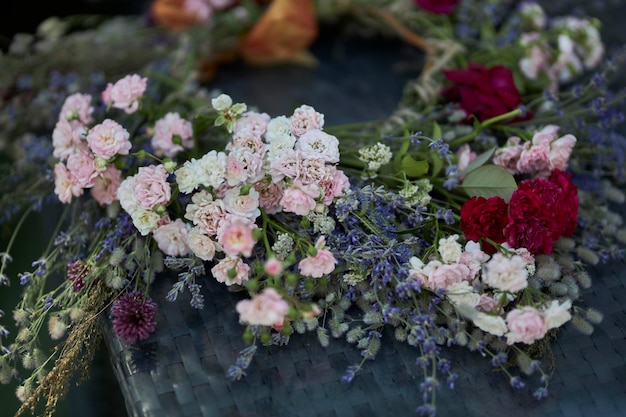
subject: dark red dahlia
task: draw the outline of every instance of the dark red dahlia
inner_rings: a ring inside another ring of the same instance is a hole
[[[139,340],[143,340],[149,337],[150,334],[156,330],[156,323],[155,318],[157,307],[155,302],[149,297],[138,291],[134,291],[123,295],[117,300],[113,304],[111,312],[114,330],[118,336],[129,346]]]
[[[454,10],[459,2],[459,0],[415,0],[416,4],[423,9],[429,12],[437,14],[451,14]]]

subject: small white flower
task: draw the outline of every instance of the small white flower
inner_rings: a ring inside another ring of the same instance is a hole
[[[444,263],[450,264],[458,262],[461,256],[462,252],[462,246],[457,242],[459,238],[459,234],[455,234],[445,238],[440,239],[438,243],[438,250],[441,257]]]
[[[558,328],[572,318],[570,311],[571,305],[571,300],[568,300],[561,304],[556,300],[552,300],[550,304],[547,308],[543,310],[544,319],[547,325],[548,329]]]
[[[473,318],[474,324],[479,328],[484,331],[493,335],[498,336],[502,336],[506,333],[508,329],[505,320],[499,316],[495,316],[480,312]]]
[[[228,109],[232,106],[233,102],[231,97],[225,94],[221,94],[217,97],[212,99],[211,102],[214,109],[218,111],[223,111]]]

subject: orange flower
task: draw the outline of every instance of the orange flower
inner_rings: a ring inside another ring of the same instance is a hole
[[[269,65],[287,62],[295,62],[311,64],[316,61],[306,50],[318,35],[318,27],[316,15],[312,0],[274,0],[264,14],[246,36],[241,46],[242,57],[250,64],[257,65]]]
[[[170,30],[185,30],[200,22],[198,16],[192,12],[184,9],[185,0],[154,0],[150,7],[150,12],[155,21],[158,25]]]

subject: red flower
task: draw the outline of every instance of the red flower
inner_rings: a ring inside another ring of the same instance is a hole
[[[118,337],[122,339],[128,346],[140,340],[145,340],[150,334],[156,330],[156,323],[155,318],[157,307],[156,303],[149,297],[145,297],[143,293],[138,291],[134,291],[125,294],[115,301],[112,307],[111,314],[113,321],[113,328]]]
[[[539,190],[533,189],[533,185],[537,185],[534,179],[533,181],[523,181],[512,195],[509,208],[509,223],[504,229],[507,243],[514,248],[524,247],[534,254],[547,254],[552,253],[552,248],[556,238],[553,225],[554,223],[552,213],[542,199]]]
[[[465,202],[460,211],[461,219],[461,227],[467,239],[478,242],[482,239],[487,238],[497,243],[502,243],[506,240],[503,231],[509,220],[508,213],[508,207],[505,201],[499,197],[491,197],[487,199],[483,197],[473,197]],[[490,244],[483,240],[482,249],[487,253],[495,253],[495,248]]]
[[[444,71],[446,78],[455,84],[444,90],[443,94],[448,100],[460,103],[460,107],[469,115],[474,115],[478,120],[483,121],[516,109],[521,103],[521,96],[515,85],[512,72],[508,69],[500,65],[488,68],[476,63],[470,63],[467,69],[449,70]]]
[[[437,14],[451,14],[458,4],[459,0],[415,0],[416,4],[423,9],[429,12]]]
[[[559,187],[561,191],[559,200],[554,210],[557,213],[561,227],[559,230],[561,236],[571,236],[574,232],[577,225],[577,218],[579,202],[578,195],[578,189],[576,185],[571,182],[571,173],[565,173],[557,169],[552,171],[551,175],[548,180]]]

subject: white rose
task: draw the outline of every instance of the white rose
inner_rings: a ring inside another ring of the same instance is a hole
[[[457,242],[459,235],[455,234],[445,238],[440,239],[438,249],[439,253],[442,258],[443,262],[448,264],[457,263],[461,257],[462,249],[461,245]]]
[[[203,260],[208,261],[212,260],[217,250],[221,250],[221,247],[209,237],[203,233],[201,229],[196,226],[189,231],[188,238],[188,244],[190,249],[194,254],[194,255]]]
[[[454,283],[450,285],[446,288],[446,296],[450,301],[454,305],[465,304],[473,307],[477,306],[480,300],[480,296],[472,287],[467,281],[463,281],[459,283]]]
[[[143,237],[152,231],[156,229],[161,218],[161,216],[153,211],[144,209],[138,209],[130,213],[134,224]]]
[[[558,328],[559,327],[571,319],[571,315],[569,311],[571,307],[571,300],[568,300],[561,304],[557,300],[553,300],[551,303],[543,312],[544,319],[547,325],[548,329]]]
[[[474,324],[479,328],[484,331],[493,335],[498,336],[502,336],[508,331],[507,326],[505,320],[499,316],[495,316],[480,312],[479,311],[473,319]]]

